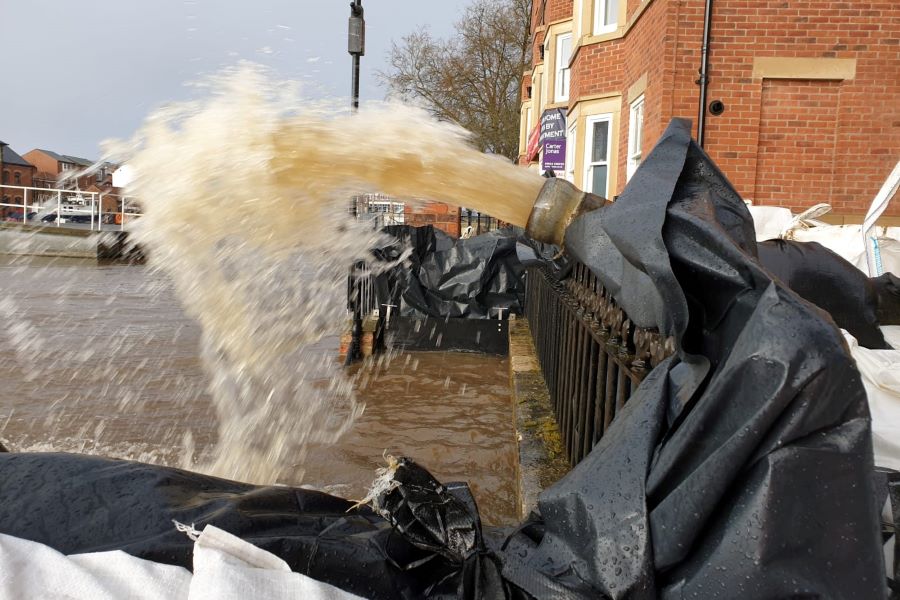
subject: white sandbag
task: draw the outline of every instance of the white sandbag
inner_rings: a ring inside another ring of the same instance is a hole
[[[865,248],[863,243],[860,225],[846,225],[834,226],[826,225],[807,228],[797,228],[792,230],[785,236],[789,239],[804,242],[817,242],[844,258],[867,273],[865,253]]]
[[[756,240],[760,242],[775,239],[779,239],[784,231],[790,226],[794,217],[789,208],[766,206],[760,206],[750,205],[748,208],[752,216],[756,233]]]
[[[66,556],[43,544],[6,535],[0,533],[0,600],[40,600],[57,598],[95,600],[148,599],[188,599],[191,573],[182,567],[161,564],[131,556],[121,551],[113,551]]]
[[[868,400],[872,422],[873,445],[876,465],[900,471],[900,326],[881,327],[887,341],[896,349],[890,350],[873,350],[860,347],[853,336],[846,332],[844,334],[862,377]]]
[[[51,599],[84,600],[170,600],[241,600],[261,598],[276,600],[361,600],[358,596],[292,571],[282,559],[214,526],[207,526],[195,541],[193,561],[194,574],[181,567],[157,563],[132,556],[120,551],[99,552],[66,556],[43,544],[6,535],[0,533],[0,600],[47,600]]]
[[[189,600],[244,600],[252,598],[262,598],[280,600],[361,600],[359,597],[301,574],[293,572],[282,559],[214,526],[206,526],[195,544],[193,561],[194,575],[190,585]]]

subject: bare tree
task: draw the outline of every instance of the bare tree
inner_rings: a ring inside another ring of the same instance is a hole
[[[457,23],[455,34],[447,40],[435,39],[425,30],[408,35],[392,45],[389,71],[377,73],[389,89],[389,93],[407,101],[423,101],[437,118],[456,122],[473,133],[473,142],[482,150],[514,159],[518,153],[518,138],[521,84],[523,73],[530,63],[530,36],[531,0],[474,0]]]

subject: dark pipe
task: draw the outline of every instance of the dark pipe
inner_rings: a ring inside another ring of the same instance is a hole
[[[704,22],[703,38],[701,52],[701,58],[700,77],[698,81],[700,88],[698,127],[697,141],[700,147],[704,147],[706,112],[706,107],[707,91],[709,78],[708,74],[709,42],[713,0],[706,0]]]

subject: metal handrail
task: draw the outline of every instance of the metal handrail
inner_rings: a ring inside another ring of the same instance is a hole
[[[528,268],[525,311],[569,462],[573,466],[582,460],[600,440],[623,407],[652,368],[674,351],[674,340],[665,339],[656,331],[636,327],[592,272],[584,264],[576,263],[570,276],[559,281],[543,266]]]
[[[21,191],[22,203],[10,202],[0,202],[0,206],[22,211],[21,220],[23,224],[28,223],[29,203],[29,191],[33,199],[29,208],[38,208],[48,210],[55,210],[56,217],[55,222],[56,227],[60,227],[65,216],[62,212],[66,209],[63,199],[64,195],[91,199],[83,210],[71,209],[72,214],[89,214],[91,218],[90,223],[90,231],[103,231],[102,199],[107,196],[119,197],[117,194],[85,191],[74,189],[49,188],[4,184],[0,184],[0,200],[4,197],[3,191],[8,190]],[[108,214],[119,215],[119,223],[109,224],[106,229],[113,229],[124,230],[126,221],[142,216],[141,212],[130,212],[126,210],[127,197],[121,195],[120,200],[120,210]],[[54,202],[54,195],[56,207],[47,208],[47,198],[40,201],[34,200],[37,195],[49,197],[50,204]]]

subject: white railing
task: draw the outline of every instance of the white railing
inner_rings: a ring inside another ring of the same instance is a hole
[[[129,206],[129,198],[110,193],[54,188],[45,188],[0,184],[0,213],[4,213],[2,221],[51,226],[53,224],[58,227],[74,222],[89,224],[91,231],[114,230],[123,230],[127,223],[141,216],[135,205]],[[116,198],[116,210],[103,213],[104,200]]]

